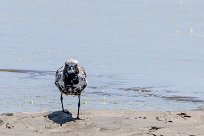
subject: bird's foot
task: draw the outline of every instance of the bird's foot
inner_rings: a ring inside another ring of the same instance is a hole
[[[77,119],[80,120],[79,116],[77,116]]]

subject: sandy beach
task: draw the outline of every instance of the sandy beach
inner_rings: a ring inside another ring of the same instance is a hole
[[[69,115],[60,111],[49,112],[27,113],[2,113],[0,117],[0,135],[2,136],[27,135],[32,136],[37,135],[50,136],[59,136],[63,135],[82,136],[86,135],[89,136],[111,136],[115,135],[122,136],[136,136],[138,135],[145,136],[202,136],[204,133],[204,111],[197,111],[175,112],[147,112],[123,110],[116,110],[112,111],[106,110],[84,110],[81,112],[80,121],[75,118],[76,113],[71,111]]]

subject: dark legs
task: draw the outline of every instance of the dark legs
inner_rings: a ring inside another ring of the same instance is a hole
[[[63,98],[61,93],[61,100],[62,110],[64,113],[65,109],[64,111],[63,101]]]
[[[78,95],[78,101],[79,99],[78,104],[78,108],[77,119],[81,119],[79,117],[80,103],[80,95]],[[62,111],[65,112],[63,104],[63,98],[61,93],[61,99],[60,97],[62,107]]]
[[[78,95],[79,102],[78,103],[78,108],[77,119],[79,119],[79,115],[80,103],[80,95]]]

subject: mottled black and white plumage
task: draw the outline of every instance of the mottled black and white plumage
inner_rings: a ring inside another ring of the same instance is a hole
[[[62,67],[61,67],[56,71],[56,75],[55,84],[58,88],[61,93],[61,103],[63,112],[64,112],[63,99],[62,95],[64,94],[67,95],[78,95],[79,102],[78,103],[78,111],[77,118],[79,118],[80,99],[80,96],[82,92],[87,85],[86,77],[86,73],[83,67],[79,66],[78,61],[74,59],[68,59]]]

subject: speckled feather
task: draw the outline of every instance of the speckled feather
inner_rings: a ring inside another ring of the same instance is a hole
[[[84,68],[78,65],[78,61],[73,59],[68,59],[63,66],[59,68],[56,72],[55,84],[58,88],[62,94],[69,95],[80,95],[81,93],[87,85],[86,74]],[[69,77],[69,74],[66,74],[66,71],[68,71],[66,65],[73,66],[77,65],[76,66],[77,68],[77,72],[75,72],[75,75],[77,76],[71,77]],[[75,82],[76,81],[78,82]]]

